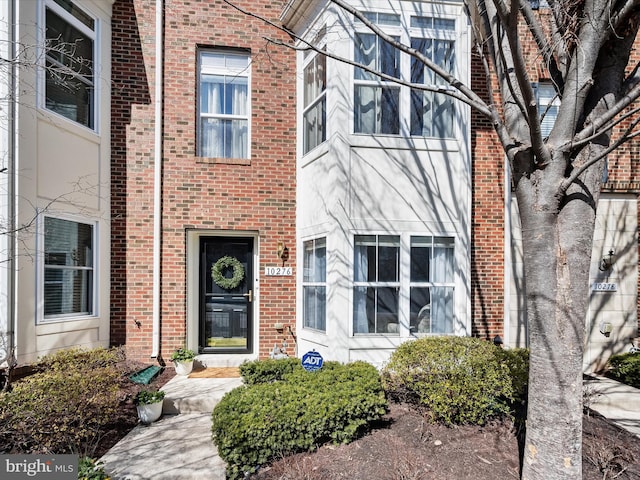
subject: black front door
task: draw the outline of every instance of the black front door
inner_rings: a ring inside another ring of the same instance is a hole
[[[219,237],[201,237],[200,242],[200,353],[252,353],[252,317],[253,285],[253,238]]]

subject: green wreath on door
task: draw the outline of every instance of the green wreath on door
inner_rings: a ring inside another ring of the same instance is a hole
[[[211,272],[212,278],[216,285],[226,290],[232,290],[239,286],[243,279],[245,274],[243,266],[239,260],[230,256],[224,256],[212,265]],[[233,269],[233,274],[231,277],[227,277],[223,274],[229,269]]]

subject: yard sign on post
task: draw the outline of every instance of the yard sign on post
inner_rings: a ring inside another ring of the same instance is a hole
[[[323,365],[323,359],[319,352],[313,351],[308,352],[302,356],[302,365],[305,370],[311,372],[316,371],[321,369]]]

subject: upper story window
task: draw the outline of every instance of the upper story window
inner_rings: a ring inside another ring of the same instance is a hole
[[[305,241],[303,245],[303,308],[303,324],[305,328],[315,329],[321,331],[326,331],[326,240],[324,237],[312,240]]]
[[[307,153],[326,140],[326,59],[325,55],[316,53],[307,60],[303,70],[304,83],[303,102],[303,153]]]
[[[70,0],[46,0],[45,5],[45,86],[45,105],[47,109],[89,128],[95,129],[96,100],[95,89],[95,64],[96,20]]]
[[[400,86],[362,68],[354,67],[354,132],[372,134],[400,134],[444,138],[454,138],[454,126],[455,108],[451,98],[443,94]],[[455,68],[455,45],[456,23],[454,19],[439,18],[426,16],[406,16],[366,12],[365,16],[381,28],[394,39],[414,48],[448,72],[454,73]],[[429,70],[420,61],[401,53],[393,46],[367,30],[361,22],[355,22],[356,32],[354,36],[354,61],[376,71],[417,84],[422,84],[438,88],[446,88],[446,82]]]
[[[43,290],[44,320],[63,317],[73,317],[90,315],[94,314],[94,242],[94,233],[95,229],[93,224],[76,222],[47,216],[44,220],[44,283]]]
[[[550,82],[540,82],[535,87],[538,109],[541,120],[541,133],[543,138],[548,137],[555,123],[557,117],[560,104],[560,100],[553,86]]]
[[[250,58],[248,54],[228,51],[204,50],[199,52],[199,128],[198,155],[202,157],[245,159],[249,159],[250,131],[250,91],[249,86]]]

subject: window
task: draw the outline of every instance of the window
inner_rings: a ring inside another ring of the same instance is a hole
[[[315,54],[304,68],[304,84],[303,139],[303,153],[307,153],[326,140],[326,57],[321,54]]]
[[[455,111],[453,99],[445,94],[401,87],[361,68],[354,67],[354,132],[370,134],[407,134],[426,137],[453,138]],[[423,16],[406,16],[368,12],[364,12],[367,18],[385,30],[393,39],[410,45],[448,72],[454,73],[455,68],[455,50],[456,20]],[[354,61],[378,72],[414,83],[440,88],[447,88],[445,81],[425,67],[423,63],[404,54],[374,34],[365,32],[361,22],[355,22],[356,32],[354,36]]]
[[[69,316],[92,315],[94,311],[94,225],[50,217],[44,217],[44,319]]]
[[[395,334],[399,333],[399,319],[398,315],[400,282],[399,266],[400,262],[400,237],[391,235],[356,235],[354,243],[354,281],[353,328],[355,334],[370,333],[388,333]]]
[[[446,334],[453,333],[453,326],[454,306],[453,302],[454,284],[454,239],[446,237],[411,237],[410,264],[410,327],[414,333],[425,333]]]
[[[411,94],[411,135],[428,137],[449,138],[454,137],[454,108],[453,99],[446,95],[428,91],[412,89]],[[455,65],[454,46],[454,41],[434,38],[440,32],[455,32],[455,21],[451,20],[428,17],[411,17],[412,33],[427,35],[411,38],[411,46],[420,52],[441,68],[450,73],[454,72]],[[411,62],[411,82],[415,84],[422,84],[435,87],[446,86],[446,82],[431,70],[425,67],[423,63],[412,57]]]
[[[356,67],[354,83],[354,125],[355,133],[382,134],[399,134],[399,116],[400,88],[393,83],[382,81],[379,76]],[[399,51],[376,35],[367,33],[356,33],[355,38],[355,61],[376,71],[395,77],[399,77]]]
[[[303,323],[304,327],[322,331],[326,331],[326,238],[320,238],[304,242],[303,247],[304,252],[303,279]]]
[[[45,108],[89,128],[95,128],[95,55],[94,44],[96,36],[96,20],[69,0],[48,0],[45,4],[46,33],[45,38]]]
[[[560,100],[556,93],[552,83],[546,83],[540,82],[535,87],[539,113],[541,120],[541,133],[543,138],[548,137],[557,117],[560,104]]]
[[[245,159],[249,158],[250,103],[249,94],[249,72],[250,58],[247,54],[219,51],[201,51],[199,55],[199,67],[200,71],[199,90],[199,156],[203,157]]]

